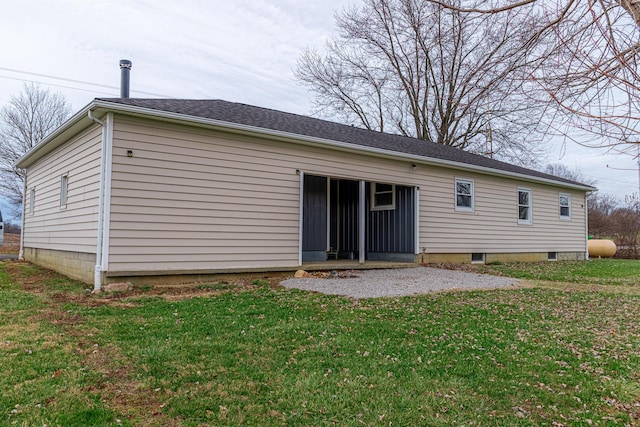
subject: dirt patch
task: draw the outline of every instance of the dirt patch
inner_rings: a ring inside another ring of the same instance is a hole
[[[20,286],[24,290],[29,292],[42,293],[46,290],[45,286],[45,282],[53,278],[63,277],[52,271],[36,267],[24,261],[12,261],[8,260],[3,262],[5,263],[5,270],[10,276],[13,282]]]
[[[173,285],[132,285],[129,290],[122,292],[102,292],[95,294],[91,293],[91,285],[71,280],[60,274],[34,265],[27,262],[7,260],[3,261],[5,270],[19,287],[28,292],[41,295],[46,294],[51,301],[58,304],[75,303],[95,307],[95,306],[110,305],[122,307],[133,307],[137,305],[134,300],[138,297],[160,297],[170,301],[176,301],[200,297],[209,297],[219,295],[226,292],[243,292],[256,289],[261,286],[278,287],[280,282],[293,275],[286,276],[281,273],[253,275],[237,276],[235,280],[228,278],[219,282],[195,283],[188,283]]]
[[[79,341],[77,350],[83,357],[83,362],[88,369],[101,374],[100,379],[91,385],[84,388],[85,392],[102,396],[102,400],[109,408],[127,418],[139,426],[149,426],[156,425],[171,426],[178,425],[178,421],[163,414],[164,402],[171,398],[167,391],[155,389],[149,384],[134,379],[135,375],[128,366],[128,362],[119,349],[111,346],[100,346],[92,340]]]

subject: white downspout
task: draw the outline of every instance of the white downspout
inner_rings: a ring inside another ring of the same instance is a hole
[[[585,203],[584,205],[585,211],[585,260],[587,261],[589,260],[588,243],[589,239],[588,226],[588,196],[592,194],[592,192],[586,192],[584,197]]]
[[[102,258],[103,236],[104,199],[104,187],[106,160],[106,152],[107,140],[106,123],[94,117],[91,110],[88,110],[88,118],[99,124],[102,128],[101,159],[99,186],[98,224],[97,229],[96,260],[94,274],[94,288],[93,292],[100,292],[102,283]]]
[[[27,183],[27,173],[25,168],[23,175],[22,173],[24,183],[23,184],[23,198],[21,220],[21,230],[19,248],[19,253],[18,260],[24,260],[24,244],[25,222],[26,201]]]
[[[108,113],[105,120],[106,126],[103,131],[106,133],[106,150],[103,155],[106,157],[104,171],[104,190],[103,213],[103,219],[102,240],[103,244],[101,264],[101,270],[103,274],[108,269],[109,261],[110,228],[111,198],[112,170],[113,134],[114,122],[113,113]]]

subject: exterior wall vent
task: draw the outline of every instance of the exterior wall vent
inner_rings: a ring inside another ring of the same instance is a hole
[[[484,254],[485,253],[472,253],[471,256],[471,262],[475,264],[483,264],[485,259]]]

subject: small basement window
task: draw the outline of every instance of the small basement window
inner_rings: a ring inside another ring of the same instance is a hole
[[[474,263],[484,263],[484,258],[485,260],[484,253],[472,253],[471,256],[471,262]]]
[[[557,259],[557,252],[548,252],[548,261],[556,261]]]
[[[371,186],[371,210],[395,210],[395,185],[391,184],[379,183],[373,183]]]

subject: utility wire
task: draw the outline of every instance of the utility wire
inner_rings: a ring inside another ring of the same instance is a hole
[[[115,94],[112,92],[105,92],[94,90],[88,89],[84,89],[73,87],[56,84],[50,83],[45,83],[41,81],[31,80],[24,79],[20,78],[5,76],[0,75],[0,78],[8,79],[13,80],[20,81],[28,83],[35,83],[50,86],[68,89],[82,91],[97,94],[101,94],[111,96]]]
[[[51,79],[64,81],[81,84],[116,90],[119,91],[120,87],[111,86],[102,84],[67,78],[50,75],[47,74],[37,73],[21,70],[4,67],[0,67],[0,70],[40,77]],[[166,98],[171,98],[166,95],[134,90],[130,91],[141,94]],[[65,86],[50,84],[52,86],[56,86],[71,89],[84,90],[88,91],[90,90],[76,88]],[[30,80],[0,76],[0,77],[30,82]],[[105,94],[105,92],[96,92],[101,93]],[[35,83],[40,83],[36,81]]]

